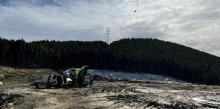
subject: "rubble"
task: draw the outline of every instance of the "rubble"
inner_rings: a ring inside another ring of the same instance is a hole
[[[150,108],[178,108],[182,109],[195,108],[220,108],[220,86],[198,85],[187,83],[170,82],[156,81],[118,81],[113,82],[103,81],[94,81],[94,86],[90,88],[70,88],[48,89],[36,89],[28,84],[15,84],[7,86],[2,86],[0,90],[0,106],[5,108],[8,107],[25,108],[34,108],[49,109],[60,108],[64,109],[83,108],[103,108],[107,109],[118,108],[136,108],[141,109]]]
[[[93,76],[94,80],[99,81],[105,81],[109,80],[109,79],[103,76],[97,75],[95,75]]]
[[[6,108],[10,109],[14,109],[14,103],[17,104],[19,104],[17,100],[16,102],[15,99],[17,99],[21,97],[24,97],[18,94],[14,94],[6,93],[7,94],[3,93],[0,93],[0,109],[5,109]],[[21,102],[20,100],[19,102]]]

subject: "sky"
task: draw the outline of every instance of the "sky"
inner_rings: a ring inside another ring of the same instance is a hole
[[[20,39],[22,38],[27,41],[46,40],[57,40],[64,41],[69,40],[92,41],[101,40],[106,42],[106,28],[110,27],[110,42],[124,38],[155,38],[180,44],[213,54],[220,57],[220,0],[0,0],[0,37],[11,39]]]

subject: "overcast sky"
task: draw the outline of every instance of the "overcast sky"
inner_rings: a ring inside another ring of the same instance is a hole
[[[124,38],[154,38],[174,42],[207,52],[215,55],[220,56],[220,0],[0,0],[0,37],[11,39],[20,39],[22,38],[27,41],[50,39],[49,40],[81,40],[83,41],[100,40],[106,41],[106,36],[105,31],[107,26],[111,29],[110,38],[111,41],[118,40]]]

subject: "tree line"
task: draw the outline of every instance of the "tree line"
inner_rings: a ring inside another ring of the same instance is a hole
[[[173,43],[159,40],[155,39],[124,39],[111,43],[110,45],[104,42],[100,41],[89,41],[85,42],[81,41],[50,41],[46,40],[40,41],[26,42],[22,39],[18,40],[9,40],[0,38],[0,64],[7,66],[33,68],[39,67],[56,69],[74,67],[79,67],[83,65],[88,65],[92,68],[98,69],[117,70],[132,72],[143,72],[147,73],[156,74],[167,75],[175,78],[184,80],[195,83],[211,84],[216,85],[220,85],[220,58],[216,56],[187,47]]]

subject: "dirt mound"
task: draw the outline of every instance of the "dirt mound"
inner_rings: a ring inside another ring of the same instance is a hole
[[[0,66],[0,80],[6,84],[10,83],[23,82],[21,83],[27,82],[31,82],[35,80],[41,75],[46,74],[57,74],[59,73],[53,70],[47,69],[29,69],[19,68],[15,68]]]

